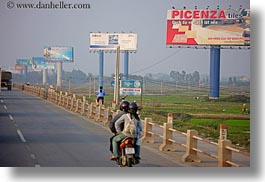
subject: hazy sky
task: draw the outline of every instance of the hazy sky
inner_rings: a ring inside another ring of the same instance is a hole
[[[65,10],[55,9],[51,10],[45,9],[29,9],[7,8],[8,2],[21,3],[49,3],[51,0],[41,0],[37,1],[31,0],[0,0],[0,13],[1,31],[0,35],[1,55],[1,67],[5,68],[14,66],[17,58],[30,58],[43,55],[43,50],[44,46],[74,46],[74,63],[69,63],[63,64],[63,69],[69,71],[73,69],[79,69],[87,73],[98,74],[98,53],[89,53],[89,32],[133,32],[138,34],[138,51],[129,55],[129,74],[137,74],[144,75],[147,73],[168,73],[172,70],[191,72],[198,71],[202,74],[209,74],[210,50],[180,49],[172,49],[166,48],[166,11],[174,6],[177,10],[185,7],[192,9],[196,6],[200,9],[206,8],[208,4],[213,10],[219,4],[221,9],[228,9],[230,4],[232,8],[238,9],[241,4],[243,8],[250,8],[250,0],[160,0],[64,0],[65,3],[86,3],[90,4],[90,9]],[[221,77],[226,76],[243,75],[250,76],[250,50],[221,50]],[[109,75],[115,72],[115,54],[105,53],[104,75]],[[121,54],[121,67],[120,72],[123,72],[123,54]],[[52,1],[58,3],[63,0]]]

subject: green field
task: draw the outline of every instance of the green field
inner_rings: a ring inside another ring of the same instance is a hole
[[[232,143],[249,151],[250,149],[250,122],[249,111],[250,113],[249,104],[249,99],[245,96],[225,96],[217,100],[209,100],[208,97],[201,97],[198,99],[194,99],[194,94],[171,94],[173,95],[155,96],[144,96],[145,101],[143,102],[141,114],[141,118],[151,117],[154,122],[161,124],[167,121],[167,113],[173,113],[173,123],[174,129],[184,132],[191,129],[197,130],[200,136],[217,142],[219,135],[219,130],[220,124],[224,124],[228,126],[228,134],[227,138],[232,141]],[[242,104],[247,103],[247,113],[242,113]]]

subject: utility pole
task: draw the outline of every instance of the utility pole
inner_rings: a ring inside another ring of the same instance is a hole
[[[161,82],[160,88],[161,86],[160,90],[162,96],[163,93],[163,82],[161,80]]]
[[[89,80],[89,100],[91,97],[91,89],[92,79],[90,75]]]
[[[68,82],[68,91],[70,95],[71,89],[71,78],[73,77],[69,77]]]
[[[116,53],[116,67],[115,76],[115,80],[114,95],[114,100],[116,105],[120,104],[119,103],[119,70],[120,54],[120,46],[117,46]]]
[[[2,71],[0,67],[0,80],[2,84]],[[1,92],[1,84],[0,86],[0,94]]]
[[[94,94],[96,91],[96,78],[94,76],[94,85],[93,83]]]

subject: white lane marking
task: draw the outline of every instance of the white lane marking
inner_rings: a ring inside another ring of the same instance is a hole
[[[17,134],[18,134],[20,138],[23,143],[26,143],[26,141],[22,133],[18,128],[17,130]]]
[[[9,117],[12,122],[14,120],[11,114],[9,114]]]
[[[28,151],[30,151],[30,147],[27,145],[25,145],[25,146]]]
[[[33,154],[29,155],[31,156],[31,158],[35,160],[36,158],[37,157]]]
[[[1,103],[3,103],[4,102],[1,98]]]
[[[6,111],[7,111],[7,106],[5,105],[3,106]]]
[[[36,156],[34,154],[30,154],[30,155],[32,159],[35,163],[35,167],[41,167],[36,161]]]

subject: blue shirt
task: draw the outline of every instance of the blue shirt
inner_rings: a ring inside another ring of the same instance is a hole
[[[104,97],[105,95],[105,91],[103,90],[99,90],[96,92],[98,98],[99,97]]]

